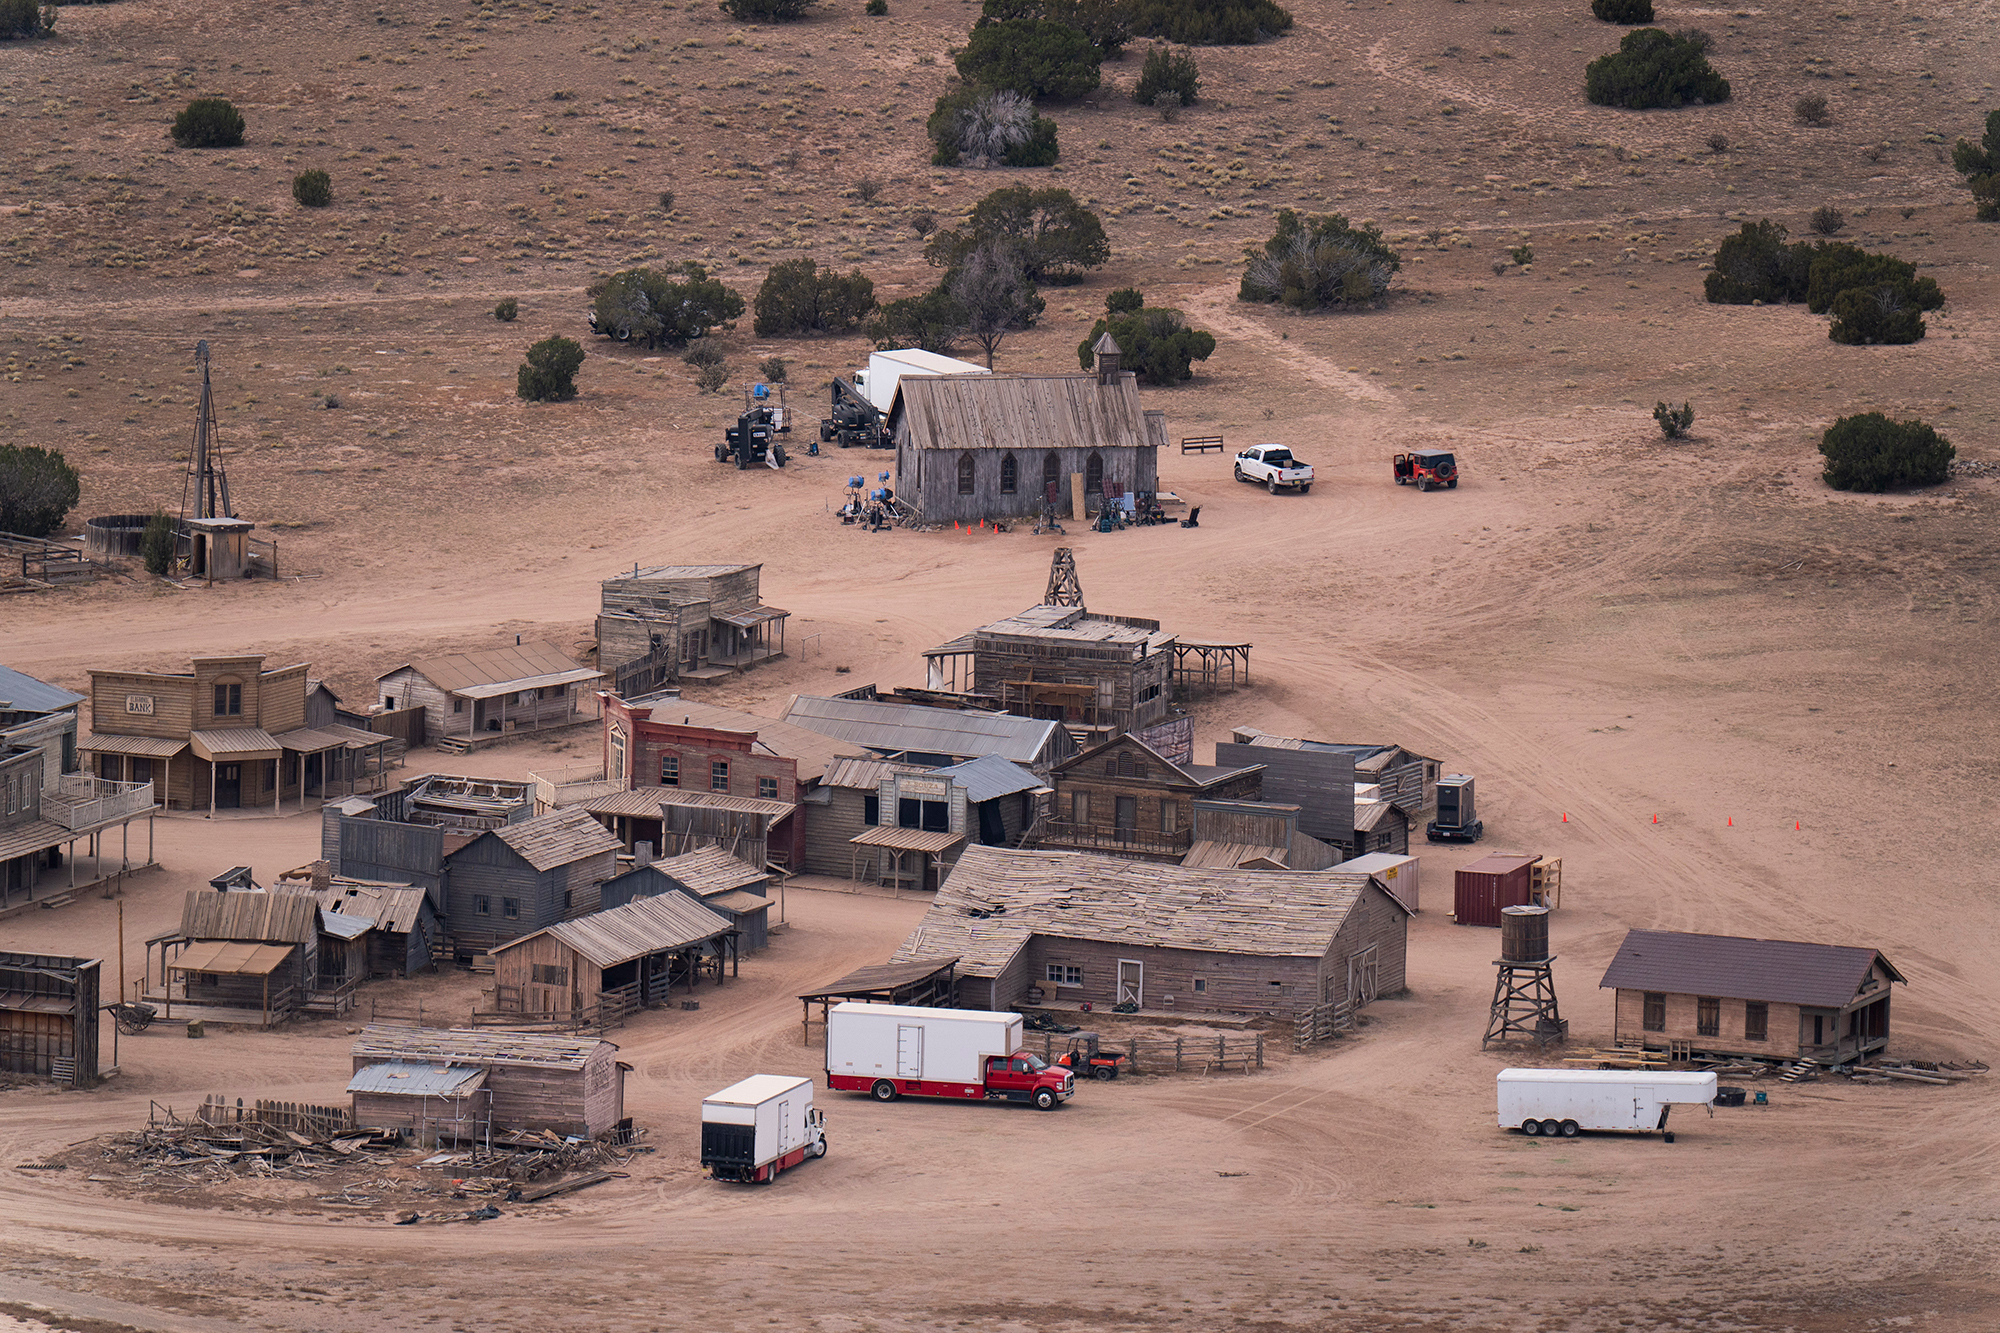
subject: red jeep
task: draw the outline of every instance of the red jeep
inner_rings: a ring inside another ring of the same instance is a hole
[[[1398,453],[1393,456],[1394,477],[1397,485],[1415,484],[1421,492],[1437,487],[1455,488],[1459,481],[1453,453],[1441,450],[1419,450],[1408,453]]]

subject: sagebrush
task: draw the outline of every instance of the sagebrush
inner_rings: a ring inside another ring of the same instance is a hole
[[[1265,244],[1264,253],[1249,259],[1239,289],[1240,301],[1278,303],[1305,311],[1348,308],[1376,303],[1384,296],[1401,261],[1374,225],[1353,226],[1340,214],[1308,219],[1289,209],[1280,211],[1274,236]]]
[[[1838,419],[1824,432],[1819,449],[1826,461],[1823,478],[1834,489],[1880,493],[1894,486],[1938,485],[1946,480],[1956,451],[1949,441],[1921,419],[1897,422],[1880,413],[1872,412]]]
[[[216,148],[241,146],[246,130],[245,120],[229,100],[221,98],[202,98],[190,102],[176,117],[170,130],[171,137],[178,146],[190,148]]]

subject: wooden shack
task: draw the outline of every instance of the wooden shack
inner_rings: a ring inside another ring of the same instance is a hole
[[[904,375],[888,412],[887,428],[896,448],[896,494],[923,523],[944,523],[1038,516],[1052,502],[1057,513],[1081,519],[1074,509],[1079,494],[1088,513],[1100,510],[1106,496],[1158,490],[1157,454],[1168,438],[1164,414],[1142,409],[1134,375],[1119,368],[1117,355],[1100,355],[1098,373],[1054,375]]]
[[[804,797],[805,833],[804,855],[798,867],[806,873],[847,877],[854,871],[853,838],[883,822],[880,789],[885,778],[894,773],[926,771],[920,766],[873,758],[850,757],[837,759],[827,768],[820,782]]]
[[[594,912],[599,904],[599,886],[614,873],[618,841],[583,809],[569,808],[481,833],[445,858],[446,912],[456,952],[464,956],[541,929],[556,922]]]
[[[462,752],[512,732],[562,727],[595,719],[580,706],[594,701],[593,686],[603,678],[598,670],[582,666],[551,643],[533,641],[485,651],[442,655],[414,660],[377,677],[377,695],[385,712],[422,706],[425,713],[425,735],[439,749]]]
[[[996,755],[990,755],[935,770],[935,776],[948,779],[964,789],[967,814],[966,832],[969,840],[988,846],[1018,846],[1038,816],[1040,798],[1053,793],[1031,770]]]
[[[1330,1003],[1362,1004],[1404,990],[1408,911],[1366,876],[1282,870],[1200,869],[1084,853],[969,847],[892,963],[956,957],[960,1006],[1005,1011],[1038,986],[1058,1007],[1136,1005],[1143,1009],[1289,1015]]]
[[[396,1060],[371,1064],[355,1071],[346,1089],[350,1096],[353,1120],[358,1127],[401,1130],[423,1147],[449,1142],[482,1142],[492,1131],[486,1069],[473,1065]]]
[[[1680,1046],[1701,1054],[1815,1061],[1825,1065],[1843,1064],[1883,1050],[1890,1040],[1890,986],[1907,980],[1880,952],[1872,948],[1663,931],[1629,930],[1599,986],[1615,990],[1615,1037],[1619,1043],[1638,1042],[1652,1050]]]
[[[857,747],[878,756],[924,767],[940,767],[988,755],[1003,757],[1045,776],[1054,765],[1077,752],[1076,742],[1060,720],[843,696],[793,695],[785,711],[783,721],[839,741],[842,753],[853,753]]]
[[[1122,731],[1142,731],[1166,720],[1171,711],[1176,639],[1153,620],[1093,614],[1081,605],[1037,605],[926,651],[927,685],[932,689],[962,691],[995,699],[1003,710],[1025,717],[1057,720],[1074,730],[1106,739]]]
[[[425,890],[408,884],[362,880],[329,874],[321,861],[302,879],[281,878],[275,888],[311,893],[324,911],[370,922],[363,958],[363,977],[405,977],[430,967],[442,934],[439,919]]]
[[[624,1075],[627,1068],[616,1059],[617,1045],[599,1038],[535,1034],[486,1029],[435,1029],[373,1024],[365,1027],[352,1048],[353,1074],[384,1064],[415,1064],[485,1071],[483,1089],[495,1136],[512,1131],[542,1131],[593,1138],[616,1131],[624,1119]],[[357,1123],[372,1124],[357,1108]]]
[[[604,884],[602,898],[605,909],[668,892],[680,892],[725,917],[737,932],[739,952],[750,953],[763,949],[768,944],[768,889],[774,873],[767,868],[757,868],[714,846],[667,859],[637,865]]]
[[[673,892],[648,897],[557,924],[494,949],[495,1008],[502,1013],[588,1017],[595,1021],[610,1021],[664,1000],[678,983],[692,991],[705,971],[720,985],[726,964],[737,959],[735,932],[729,921],[688,894]]]
[[[1393,838],[1396,821],[1377,811],[1365,812],[1372,824],[1367,833],[1376,835],[1364,849],[1354,827],[1357,800],[1385,800],[1402,812],[1405,848],[1408,826],[1425,824],[1434,814],[1440,763],[1396,745],[1336,743],[1280,736],[1242,725],[1233,730],[1233,740],[1216,745],[1217,764],[1259,763],[1265,766],[1265,798],[1301,805],[1301,830],[1341,849],[1348,858],[1386,849],[1373,845],[1387,829]],[[1373,790],[1365,797],[1357,796],[1356,785]]]
[[[1356,800],[1354,808],[1354,834],[1350,845],[1354,856],[1377,854],[1403,855],[1409,853],[1411,817],[1401,808],[1387,799]]]
[[[1193,868],[1324,870],[1340,862],[1340,852],[1298,830],[1299,807],[1280,803],[1251,801],[1197,800],[1192,803],[1193,816],[1192,843],[1179,864]]]
[[[310,896],[286,893],[209,891],[191,890],[185,896],[180,928],[146,941],[146,1002],[162,1006],[170,1019],[174,1002],[207,1010],[233,1011],[240,1022],[255,1014],[266,1027],[308,1007],[319,988],[320,908]],[[157,946],[161,958],[156,989],[152,957]]]
[[[1262,765],[1227,767],[1174,764],[1138,737],[1128,733],[1057,765],[1051,776],[1053,811],[1037,828],[1034,841],[1041,847],[1112,852],[1119,855],[1178,861],[1193,845],[1194,801],[1258,801],[1262,795]]]
[[[759,564],[636,566],[603,581],[597,627],[600,665],[615,675],[640,663],[658,663],[645,683],[652,688],[671,680],[698,682],[716,680],[784,654],[784,632],[790,612],[761,603]]]
[[[0,952],[0,1072],[48,1081],[65,1088],[89,1088],[98,1082],[100,1004],[100,960],[9,951]]]

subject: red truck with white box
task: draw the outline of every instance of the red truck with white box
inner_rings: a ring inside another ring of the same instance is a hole
[[[830,1009],[827,1021],[827,1081],[830,1089],[867,1092],[884,1103],[905,1095],[1027,1102],[1043,1110],[1054,1110],[1074,1094],[1074,1074],[1066,1068],[1050,1065],[1023,1048],[1023,1018],[1020,1014],[845,1002]]]

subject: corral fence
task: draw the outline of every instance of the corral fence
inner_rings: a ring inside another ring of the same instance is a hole
[[[1161,1075],[1189,1072],[1204,1074],[1235,1069],[1245,1073],[1265,1067],[1264,1033],[1242,1033],[1193,1036],[1121,1038],[1118,1043],[1105,1045],[1104,1050],[1122,1052],[1126,1059],[1123,1073]],[[1070,1035],[1044,1032],[1024,1034],[1031,1051],[1036,1037],[1041,1037],[1042,1057],[1050,1062],[1069,1051]]]
[[[1294,1013],[1294,1049],[1303,1050],[1313,1044],[1352,1030],[1354,1026],[1354,1007],[1350,1001],[1341,999]]]

